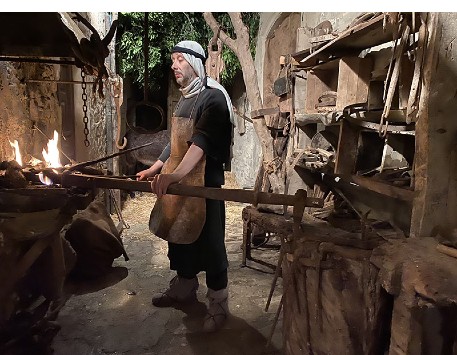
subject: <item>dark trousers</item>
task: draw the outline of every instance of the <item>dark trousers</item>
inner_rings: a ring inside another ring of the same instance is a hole
[[[227,287],[228,281],[228,276],[227,269],[226,269],[221,272],[213,274],[207,272],[206,275],[206,284],[208,288],[210,288],[215,291],[223,289]],[[191,275],[183,273],[182,273],[178,271],[178,276],[184,278],[191,279],[193,278],[197,276],[195,275]]]

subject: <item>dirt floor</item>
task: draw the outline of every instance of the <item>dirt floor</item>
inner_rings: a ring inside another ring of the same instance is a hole
[[[215,333],[209,334],[202,331],[203,318],[206,311],[206,290],[204,274],[199,275],[200,285],[198,296],[199,302],[184,309],[156,308],[151,303],[151,297],[155,293],[166,288],[174,274],[169,268],[166,243],[149,232],[148,227],[149,214],[155,201],[153,194],[143,194],[127,200],[121,214],[129,227],[123,231],[123,242],[130,259],[127,263],[122,257],[115,260],[112,272],[106,278],[89,283],[67,285],[67,291],[72,294],[59,314],[57,321],[62,327],[54,339],[53,346],[56,355],[77,354],[81,355],[98,354],[219,354],[281,354],[282,339],[281,316],[274,332],[270,346],[266,347],[272,328],[282,292],[280,279],[276,288],[268,312],[264,311],[270,290],[274,271],[270,267],[248,260],[248,267],[242,267],[242,226],[241,212],[245,204],[226,202],[227,213],[226,242],[229,260],[229,303],[231,315],[224,328]],[[277,241],[271,239],[267,244],[253,251],[255,257],[273,264],[278,260]],[[228,173],[226,187],[236,187],[233,178]]]

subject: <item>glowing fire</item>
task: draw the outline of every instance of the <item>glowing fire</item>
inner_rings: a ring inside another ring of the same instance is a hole
[[[59,137],[57,131],[54,130],[54,138],[49,140],[47,144],[47,150],[43,148],[42,154],[45,162],[45,166],[51,168],[55,168],[62,167],[60,160],[59,152],[58,147],[58,143]],[[14,148],[15,159],[20,166],[23,166],[22,157],[20,152],[19,145],[17,139],[13,142],[10,141],[10,145]],[[38,174],[40,180],[43,184],[50,185],[52,184],[52,181],[42,173]],[[40,165],[41,161],[33,157],[32,156],[28,164],[34,166]],[[55,169],[54,172],[58,173]]]
[[[15,159],[17,163],[21,166],[23,165],[21,154],[19,149],[19,145],[17,140],[13,140],[15,141],[13,142],[10,141],[10,145],[14,148],[15,152]]]
[[[54,129],[54,138],[49,140],[47,146],[48,150],[43,149],[42,154],[46,164],[46,167],[51,167],[53,168],[62,167],[60,160],[58,146],[58,133]],[[50,185],[52,184],[52,181],[41,173],[38,174],[40,180],[43,184]],[[57,173],[56,169],[53,171]]]
[[[54,139],[50,139],[47,145],[48,149],[48,151],[44,148],[42,152],[47,167],[54,167],[52,168],[62,167],[60,160],[59,153],[59,151],[57,147],[58,145],[58,135],[57,131],[54,130]]]
[[[40,173],[38,173],[39,180],[44,184],[47,185],[52,185],[52,180],[50,179],[46,176],[45,177],[41,171]]]

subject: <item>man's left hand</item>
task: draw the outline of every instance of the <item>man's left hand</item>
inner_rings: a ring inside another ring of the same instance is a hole
[[[159,198],[166,194],[167,189],[170,184],[179,182],[180,178],[177,174],[172,173],[170,174],[158,174],[154,176],[151,182],[151,188],[153,193],[157,195],[157,198]]]

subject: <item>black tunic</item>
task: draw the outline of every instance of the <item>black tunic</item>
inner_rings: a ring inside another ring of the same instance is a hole
[[[188,146],[193,143],[201,148],[206,155],[205,186],[210,187],[221,187],[224,183],[224,173],[223,164],[227,162],[230,156],[231,134],[232,127],[225,97],[223,93],[217,89],[206,87],[200,94],[188,99],[182,98],[177,106],[174,116],[194,119],[194,130]],[[224,241],[225,233],[225,208],[224,201],[206,199],[206,221],[199,238],[192,244],[177,244],[169,242],[169,249],[168,254],[171,269],[185,275],[194,275],[201,271],[213,274],[221,272],[228,267],[227,255]],[[164,161],[169,158],[170,150],[169,145],[158,159]]]

